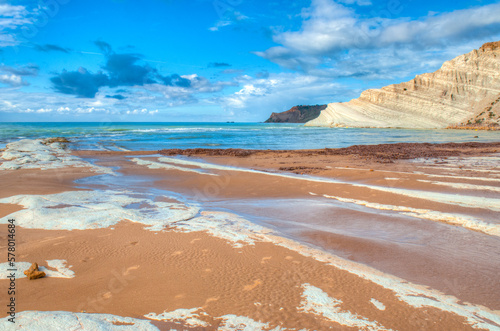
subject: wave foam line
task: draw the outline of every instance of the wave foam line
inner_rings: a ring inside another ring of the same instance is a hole
[[[209,163],[197,161],[193,161],[181,159],[170,157],[158,157],[158,161],[166,163],[170,163],[183,165],[194,166],[198,167],[202,169],[219,170],[235,171],[252,172],[261,172],[259,171],[250,169],[242,168],[231,166],[227,166]]]
[[[457,179],[477,180],[480,181],[486,181],[493,182],[491,181],[500,182],[500,178],[496,178],[478,177],[458,176],[452,175],[454,176],[450,176],[431,174],[426,174],[426,176],[431,177],[441,177]]]
[[[341,181],[333,179],[309,176],[302,176],[280,173],[273,173],[250,169],[218,165],[195,161],[182,160],[174,158],[161,157],[161,161],[186,165],[195,165],[201,168],[218,170],[239,171],[261,174],[271,176],[275,176],[313,182],[341,184],[381,191],[421,199],[470,208],[478,208],[487,209],[495,211],[500,211],[500,199],[470,196],[413,190],[397,188],[393,188],[364,184]]]
[[[406,196],[414,198],[422,199],[446,204],[450,204],[468,208],[475,208],[486,209],[494,211],[500,211],[500,199],[494,198],[490,198],[456,194],[452,194],[414,190],[367,185],[359,184],[352,184],[356,186],[367,188]]]
[[[160,169],[175,170],[187,172],[192,172],[203,175],[208,175],[219,176],[216,174],[208,173],[197,169],[193,169],[189,168],[176,166],[164,163],[157,162],[146,160],[145,160],[138,158],[134,158],[130,160],[140,165],[144,165],[151,169]]]
[[[422,172],[406,172],[400,171],[378,170],[374,171],[377,172],[381,172],[399,174],[416,175],[420,175],[428,177],[447,178],[459,179],[463,179],[483,181],[496,181],[500,182],[500,178],[477,177],[459,176],[452,175],[430,174]],[[350,168],[340,167],[335,167],[335,169],[344,170],[370,171],[369,170],[371,169],[360,168],[356,168],[348,167]],[[455,169],[458,170],[460,169]]]
[[[427,168],[445,170],[449,170],[454,171],[458,170],[465,171],[477,172],[496,173],[500,173],[500,170],[486,169],[481,169],[473,168],[475,169],[467,168],[460,168],[459,166],[455,167],[450,167],[432,166],[418,166],[416,167],[423,168]]]
[[[465,183],[447,182],[434,181],[426,180],[417,180],[417,181],[426,183],[430,183],[435,185],[446,186],[459,189],[478,190],[487,190],[496,192],[500,192],[500,187],[491,186],[485,185],[477,185]]]
[[[361,200],[344,198],[336,196],[324,195],[324,197],[337,200],[342,202],[351,203],[364,206],[369,208],[381,210],[387,210],[400,212],[405,215],[428,220],[447,223],[448,224],[457,225],[472,230],[484,233],[486,234],[500,237],[500,226],[498,225],[485,222],[479,219],[464,215],[439,212],[426,209],[420,209],[402,206],[391,205],[374,203]]]

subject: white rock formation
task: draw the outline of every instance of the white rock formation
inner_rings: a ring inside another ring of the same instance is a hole
[[[480,48],[446,62],[436,72],[419,75],[412,80],[407,82],[387,86],[380,89],[372,89],[364,91],[359,98],[343,103],[331,103],[317,118],[306,123],[305,126],[350,127],[409,128],[444,128],[452,125],[491,124],[496,125],[500,124],[500,41],[485,44]]]

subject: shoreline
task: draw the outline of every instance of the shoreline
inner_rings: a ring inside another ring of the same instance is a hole
[[[473,324],[485,326],[484,318],[500,322],[500,303],[492,286],[500,266],[493,264],[498,238],[487,229],[473,227],[476,219],[497,226],[495,204],[500,186],[499,143],[435,145],[429,144],[359,146],[336,150],[252,151],[244,157],[238,156],[241,150],[188,150],[173,158],[171,150],[158,155],[158,151],[71,151],[71,155],[80,159],[77,164],[90,166],[40,170],[2,170],[0,176],[6,184],[0,192],[0,199],[21,194],[24,211],[13,201],[0,203],[0,217],[14,213],[19,220],[41,208],[35,222],[19,224],[21,260],[46,266],[47,260],[62,259],[75,274],[73,279],[46,278],[34,281],[19,279],[21,310],[39,310],[45,297],[55,298],[42,310],[104,313],[148,320],[164,312],[165,321],[154,322],[161,330],[180,322],[187,328],[213,329],[229,325],[234,315],[259,329],[306,327],[312,329],[328,327],[345,328],[367,326],[405,330],[440,327],[467,330]],[[342,326],[334,317],[339,311],[351,313],[351,320]],[[121,291],[109,288],[111,279],[121,279],[127,283]],[[103,205],[109,206],[106,213],[115,217],[105,222],[98,216]],[[86,221],[81,206],[95,211],[97,216]],[[483,322],[475,321],[470,309],[479,309]],[[323,301],[339,302],[339,308],[318,303]],[[37,202],[23,195],[42,194]],[[7,226],[0,224],[0,234],[4,235]],[[54,214],[66,223],[55,223]],[[7,283],[0,279],[0,292]],[[72,219],[81,221],[78,229]],[[185,324],[194,319],[198,325]],[[476,200],[484,204],[474,206]]]

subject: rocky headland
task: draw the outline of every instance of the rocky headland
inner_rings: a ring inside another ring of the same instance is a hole
[[[304,105],[298,105],[300,106],[295,106],[288,110],[283,112],[277,113],[273,112],[269,118],[264,123],[305,123],[312,120],[316,118],[320,115],[321,111],[325,109],[328,105],[314,105],[310,106]]]
[[[410,81],[383,87],[379,89],[370,89],[363,92],[359,98],[343,103],[331,103],[322,111],[318,117],[306,123],[305,126],[351,127],[406,128],[429,128],[500,129],[500,41],[487,43],[479,48],[444,63],[440,69],[434,72],[418,75]]]

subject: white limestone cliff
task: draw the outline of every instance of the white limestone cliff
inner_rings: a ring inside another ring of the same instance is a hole
[[[364,91],[359,98],[343,103],[331,103],[320,114],[317,118],[306,123],[306,126],[400,128],[445,128],[451,126],[466,126],[478,125],[496,127],[500,126],[500,41],[485,44],[480,48],[446,62],[435,72],[422,74],[407,82],[386,86],[380,89],[372,89]]]

